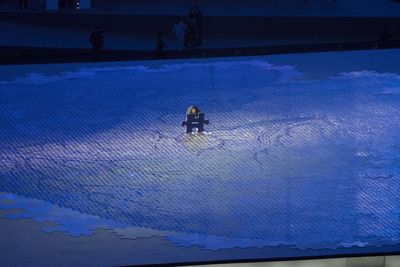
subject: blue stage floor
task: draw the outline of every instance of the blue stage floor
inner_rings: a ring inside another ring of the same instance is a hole
[[[131,239],[161,237],[177,247],[198,247],[204,250],[225,251],[210,257],[190,257],[190,261],[311,256],[399,251],[400,239],[400,50],[322,53],[259,57],[101,64],[8,66],[0,67],[0,200],[0,210],[22,209],[22,212],[6,215],[14,219],[29,218],[35,220],[56,222],[57,226],[41,229],[49,233],[61,231],[73,236],[87,235],[100,228],[111,229],[121,238]],[[203,134],[185,134],[181,123],[190,104],[197,104],[210,122]],[[136,262],[133,257],[131,263],[166,263],[188,261],[184,254],[161,256],[150,259],[146,262]],[[257,248],[259,252],[237,255],[228,251],[237,248],[249,249]],[[148,250],[163,250],[159,246]]]

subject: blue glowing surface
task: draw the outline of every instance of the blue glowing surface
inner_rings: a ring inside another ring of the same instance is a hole
[[[13,217],[56,221],[60,225],[43,231],[64,231],[73,235],[85,235],[100,227],[113,229],[125,238],[160,236],[168,239],[176,246],[189,247],[194,245],[213,250],[287,245],[297,249],[333,249],[398,245],[400,241],[400,76],[397,72],[400,50],[383,51],[334,53],[265,57],[138,63],[117,63],[96,65],[20,66],[0,69],[0,163],[0,209],[21,208],[26,211]],[[181,125],[187,106],[197,104],[210,121],[204,134],[185,134]]]

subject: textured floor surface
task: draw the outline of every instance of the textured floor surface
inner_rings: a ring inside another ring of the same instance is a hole
[[[100,228],[111,229],[121,238],[135,239],[155,236],[164,238],[177,247],[197,247],[217,251],[223,249],[289,246],[297,250],[309,250],[334,249],[375,248],[400,244],[400,119],[400,76],[397,72],[400,50],[388,50],[226,59],[74,65],[48,65],[0,67],[0,193],[0,209],[21,209],[22,212],[3,215],[15,219],[27,218],[57,223],[41,229],[46,232],[61,231],[73,236],[85,236]],[[181,125],[187,106],[197,104],[210,121],[204,134],[185,134]]]

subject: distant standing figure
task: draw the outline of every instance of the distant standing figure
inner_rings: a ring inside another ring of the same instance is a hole
[[[389,46],[389,42],[392,37],[392,36],[388,31],[386,27],[385,27],[383,31],[380,35],[377,45],[379,49],[383,49],[388,47]]]
[[[155,58],[157,59],[161,59],[166,57],[165,52],[164,50],[167,46],[164,41],[162,36],[162,32],[158,32],[157,34],[156,47],[156,51]]]
[[[99,27],[95,27],[94,31],[91,34],[89,40],[92,45],[92,60],[95,61],[99,61],[100,59],[101,54],[101,50],[104,46],[104,37],[103,33],[104,31]]]
[[[189,11],[187,17],[188,22],[189,26],[194,27],[196,26],[196,11],[194,7],[191,7]]]
[[[192,48],[196,46],[198,43],[198,29],[197,25],[195,8],[190,8],[187,18],[187,28],[185,32],[185,46],[188,47]]]
[[[24,9],[28,9],[28,0],[19,0],[19,8],[20,10]]]
[[[185,38],[186,26],[183,20],[182,19],[178,19],[178,20],[174,25],[172,33],[173,36],[177,37],[178,41],[178,50],[181,51],[184,49],[185,43]]]
[[[197,26],[197,40],[199,45],[202,45],[203,39],[202,37],[203,33],[202,20],[203,22],[203,15],[199,7],[197,6],[195,6],[195,18]]]

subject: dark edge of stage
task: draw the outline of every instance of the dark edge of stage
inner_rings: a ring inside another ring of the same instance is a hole
[[[219,57],[254,56],[299,53],[320,52],[343,51],[366,50],[375,48],[377,42],[349,42],[347,43],[302,44],[292,45],[282,45],[268,46],[248,47],[226,48],[217,48],[203,49],[199,48],[189,49],[182,51],[166,51],[166,59],[200,58]],[[70,63],[76,63],[91,62],[92,57],[90,49],[49,48],[0,46],[0,65],[35,64]],[[101,58],[101,62],[125,61],[148,60],[155,59],[155,51],[149,51],[114,50],[105,49],[102,54]],[[387,48],[400,48],[400,40],[392,40]]]
[[[391,256],[400,255],[400,244],[396,245],[390,245],[375,247],[361,247],[343,248],[335,249],[339,253],[333,253],[333,249],[312,249],[298,250],[300,252],[304,251],[307,253],[298,253],[304,255],[292,256],[282,256],[277,257],[269,256],[258,258],[245,258],[241,259],[219,260],[208,260],[196,262],[181,262],[156,264],[158,263],[131,265],[124,265],[124,267],[147,267],[151,266],[158,267],[186,266],[201,265],[228,264],[243,263],[274,262],[310,260],[317,260],[330,259],[345,258],[364,257]],[[316,255],[315,251],[319,251],[320,255]],[[354,250],[351,252],[346,252],[346,250]],[[228,248],[223,250],[228,251]],[[264,248],[257,248],[261,250]],[[294,249],[292,246],[290,249]]]

